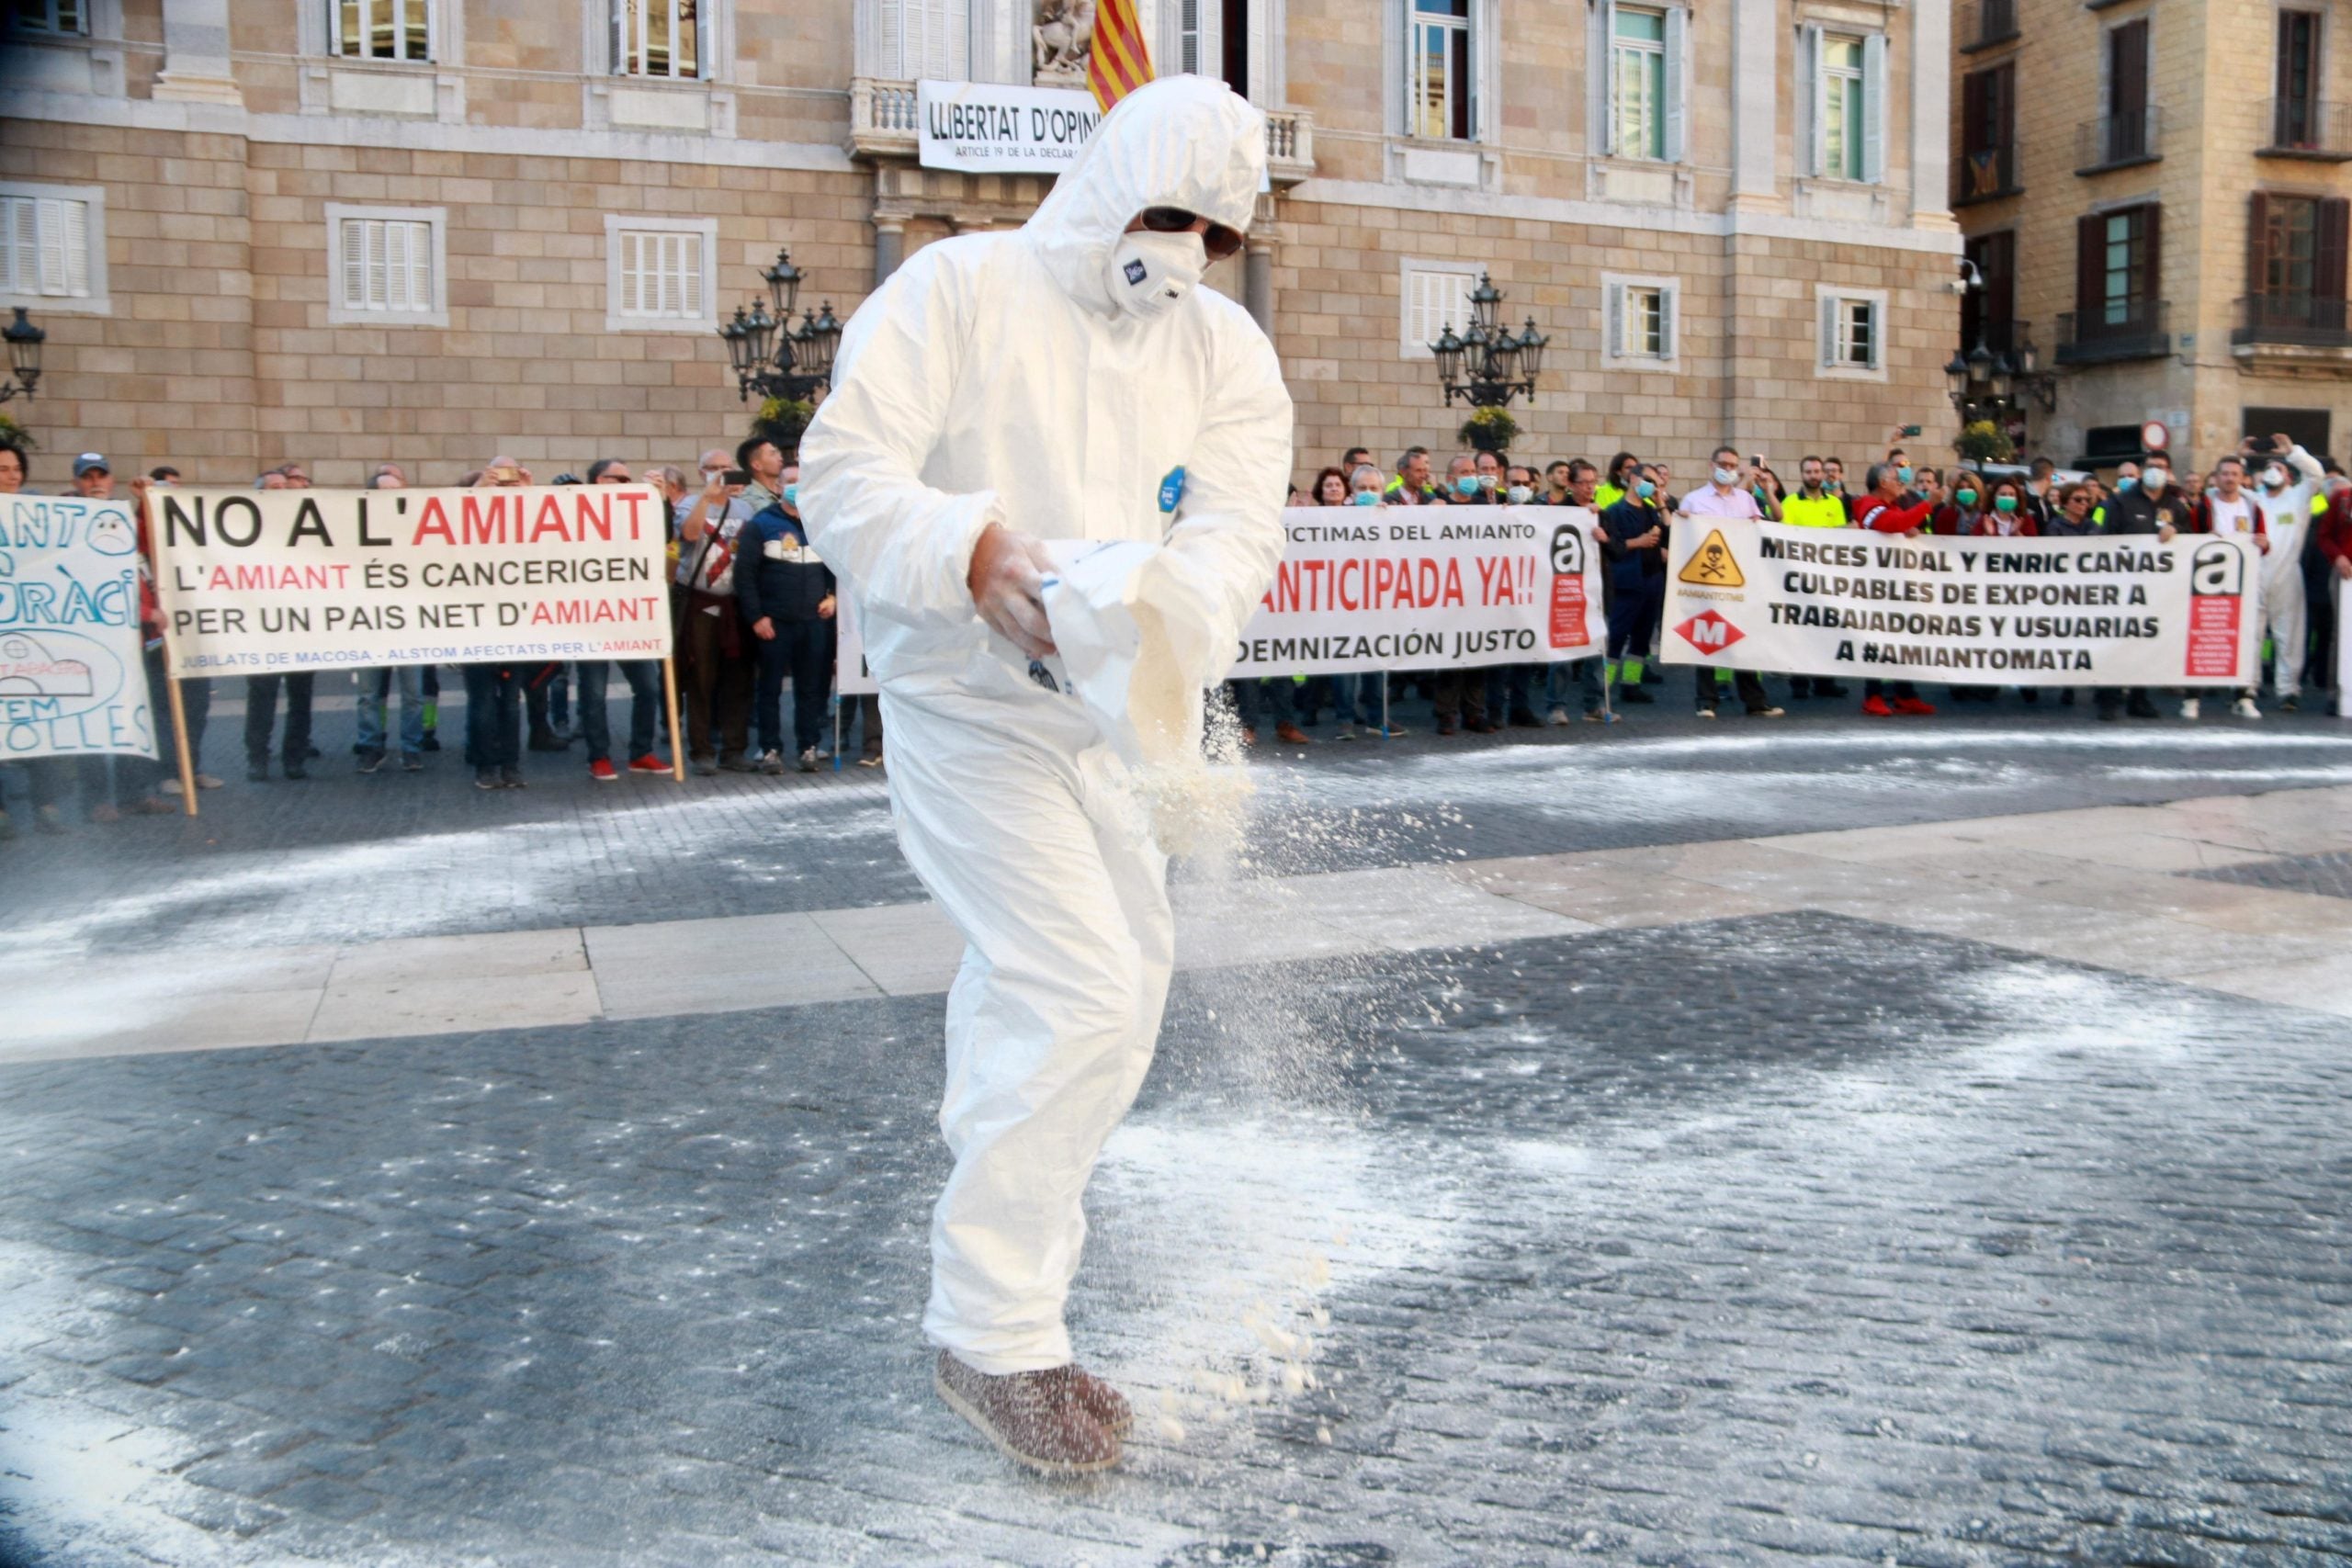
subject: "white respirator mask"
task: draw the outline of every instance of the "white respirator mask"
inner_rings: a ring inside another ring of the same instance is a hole
[[[1174,309],[1201,281],[1208,262],[1203,235],[1190,231],[1171,233],[1142,231],[1123,234],[1107,265],[1105,286],[1111,297],[1124,311],[1141,319],[1155,319]]]

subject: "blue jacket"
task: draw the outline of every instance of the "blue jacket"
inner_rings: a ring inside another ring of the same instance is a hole
[[[805,525],[778,503],[767,507],[744,524],[736,540],[737,558],[733,583],[738,608],[747,626],[765,617],[782,623],[817,620],[820,602],[835,592],[834,575],[808,546]]]
[[[1609,561],[1611,589],[1636,593],[1651,591],[1661,585],[1665,574],[1667,551],[1663,534],[1660,546],[1653,549],[1629,549],[1624,542],[1647,533],[1652,526],[1668,525],[1666,513],[1629,495],[1600,513],[1596,533],[1604,558]]]

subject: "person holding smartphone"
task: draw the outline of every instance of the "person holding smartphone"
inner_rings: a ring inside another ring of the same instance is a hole
[[[679,678],[684,701],[689,771],[707,777],[720,770],[749,771],[752,764],[749,733],[752,694],[752,653],[738,615],[734,581],[737,538],[755,510],[746,495],[752,477],[741,451],[706,450],[697,461],[701,488],[674,507],[679,546],[674,610]]]

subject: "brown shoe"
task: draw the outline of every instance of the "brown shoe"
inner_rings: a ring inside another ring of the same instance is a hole
[[[1306,735],[1295,724],[1287,721],[1278,725],[1275,732],[1278,739],[1286,744],[1313,744],[1313,738]]]
[[[1080,1406],[1114,1438],[1124,1438],[1132,1430],[1134,1420],[1130,1404],[1115,1388],[1073,1364],[1068,1371],[1073,1386],[1073,1395]]]
[[[983,1375],[944,1350],[936,1365],[933,1386],[949,1407],[980,1431],[1003,1455],[1037,1472],[1049,1475],[1090,1473],[1113,1468],[1121,1457],[1121,1442],[1080,1404],[1073,1366],[1001,1376]]]

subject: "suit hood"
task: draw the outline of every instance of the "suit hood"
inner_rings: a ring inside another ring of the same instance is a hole
[[[1190,74],[1158,79],[1127,95],[1107,114],[1076,163],[1062,175],[1021,231],[1067,292],[1092,308],[1115,311],[1103,279],[1110,255],[1136,213],[1154,206],[1180,207],[1238,231],[1248,230],[1266,175],[1266,124],[1263,114],[1221,82]]]

